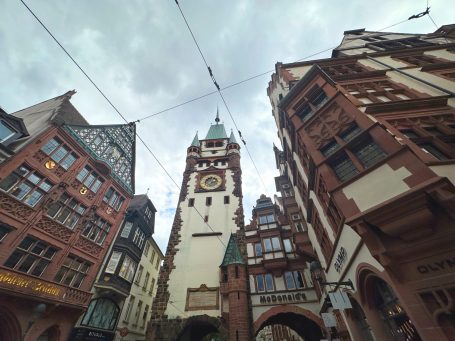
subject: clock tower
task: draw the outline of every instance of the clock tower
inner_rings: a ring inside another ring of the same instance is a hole
[[[244,231],[241,182],[240,147],[231,131],[229,138],[217,112],[215,123],[211,125],[204,139],[199,139],[197,132],[187,151],[186,165],[179,199],[164,262],[160,272],[157,292],[152,309],[152,317],[147,336],[149,340],[206,340],[230,340],[245,341],[250,340],[250,323],[248,299],[248,279],[245,260]]]

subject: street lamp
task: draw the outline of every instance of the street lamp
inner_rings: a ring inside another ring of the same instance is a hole
[[[332,282],[323,281],[322,272],[323,270],[321,265],[319,261],[315,260],[310,263],[310,271],[314,276],[314,278],[318,281],[319,285],[323,286],[330,285],[343,285],[351,287],[352,290],[354,290],[354,286],[351,280],[350,279],[346,281]]]

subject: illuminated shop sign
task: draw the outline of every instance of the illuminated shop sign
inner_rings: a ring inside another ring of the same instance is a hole
[[[296,292],[294,293],[273,294],[261,295],[260,298],[260,304],[264,304],[279,303],[277,304],[292,302],[303,302],[307,300],[305,293],[301,292]]]
[[[59,297],[61,296],[61,288],[44,282],[9,272],[8,271],[0,270],[0,286],[6,286],[18,288],[23,289],[20,291],[25,291],[33,294],[37,294],[41,293],[48,296]]]

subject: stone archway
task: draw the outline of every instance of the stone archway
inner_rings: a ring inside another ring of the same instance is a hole
[[[22,339],[22,334],[20,325],[13,313],[12,313],[7,309],[3,307],[0,307],[0,341],[13,341]]]
[[[254,323],[254,335],[257,335],[260,330],[266,326],[271,325],[278,324],[286,326],[293,330],[306,341],[318,341],[322,338],[324,329],[322,319],[310,311],[294,305],[280,305],[272,308],[263,313],[259,317]]]
[[[370,325],[376,338],[382,340],[394,340],[403,336],[416,341],[420,341],[421,339],[417,330],[408,315],[391,285],[384,278],[380,272],[368,265],[363,265],[358,268],[356,277],[360,299],[359,303],[364,312],[369,325]]]
[[[183,325],[179,334],[176,339],[178,341],[205,341],[206,339],[223,341],[227,340],[227,331],[221,323],[219,319],[205,315],[201,315],[199,316],[193,316],[187,319]]]

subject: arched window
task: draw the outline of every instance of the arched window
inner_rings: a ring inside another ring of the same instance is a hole
[[[117,304],[113,301],[107,298],[98,298],[91,301],[82,321],[81,324],[87,326],[101,329],[112,330],[115,328],[120,309]]]

